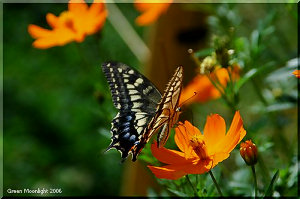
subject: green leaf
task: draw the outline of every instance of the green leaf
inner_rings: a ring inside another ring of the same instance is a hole
[[[242,86],[252,78],[260,73],[265,72],[265,71],[273,66],[273,62],[270,62],[270,63],[258,68],[254,68],[248,71],[243,77],[238,80],[234,86],[234,92],[237,93]]]
[[[256,53],[258,49],[260,37],[260,32],[259,34],[258,30],[254,30],[251,35],[251,47],[252,51],[254,51]]]
[[[263,197],[268,197],[272,196],[273,192],[274,185],[277,179],[279,174],[279,170],[277,170],[272,179],[270,184],[267,189],[265,193],[265,196]]]
[[[255,69],[252,69],[249,71],[241,78],[239,80],[235,85],[234,88],[234,92],[237,93],[240,88],[248,81],[254,76],[257,74],[259,70],[257,68],[253,68]]]
[[[183,197],[187,197],[190,196],[186,194],[174,189],[167,188],[169,191],[173,193],[177,196]]]
[[[270,105],[266,108],[266,111],[269,112],[281,111],[290,109],[295,107],[296,105],[296,103],[284,102],[286,103],[277,103]]]
[[[288,78],[293,77],[292,72],[298,68],[300,59],[296,58],[295,58],[288,60],[286,64],[283,66],[277,69],[270,73],[266,79],[266,81],[268,81],[270,83],[281,81],[286,81]]]
[[[214,48],[206,48],[206,49],[195,52],[195,56],[199,58],[200,57],[205,57],[210,55],[214,52]]]

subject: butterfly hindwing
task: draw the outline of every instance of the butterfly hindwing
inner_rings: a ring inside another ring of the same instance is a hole
[[[127,157],[133,146],[138,145],[145,129],[152,118],[154,117],[157,105],[161,99],[161,95],[154,85],[145,77],[140,73],[124,64],[116,62],[109,62],[102,64],[102,69],[106,77],[109,84],[114,105],[119,111],[119,112],[113,120],[111,129],[112,135],[112,141],[108,149],[115,148],[121,152],[123,160]]]

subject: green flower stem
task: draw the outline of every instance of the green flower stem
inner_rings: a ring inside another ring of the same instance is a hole
[[[206,74],[206,75],[215,88],[219,91],[222,97],[225,101],[227,104],[231,109],[233,113],[234,114],[236,110],[235,104],[230,101],[222,89],[223,87],[220,88],[214,81],[210,76],[210,74]]]
[[[252,165],[251,168],[254,180],[254,183],[255,193],[254,197],[257,198],[257,181],[255,169],[254,165]]]
[[[218,191],[221,197],[223,197],[222,191],[221,190],[213,174],[211,170],[210,169],[209,173]]]
[[[236,103],[236,93],[234,91],[234,83],[232,75],[233,70],[234,70],[232,66],[230,66],[226,68],[227,71],[229,76],[229,80],[228,84],[231,92],[232,97],[232,101],[235,105]]]
[[[211,77],[209,73],[206,73],[206,75],[215,88],[220,92],[222,96],[225,95],[225,94],[222,89],[222,86],[221,89]]]
[[[262,157],[261,159],[261,156],[258,156],[258,165],[262,171],[261,173],[263,176],[264,183],[266,183],[266,184],[270,182],[271,181],[271,177],[267,168]]]
[[[188,175],[185,175],[186,178],[188,182],[192,188],[194,193],[194,196],[198,196],[197,192],[193,185],[192,184]]]
[[[217,75],[216,73],[215,75],[215,81],[217,85],[219,85],[222,90],[225,91],[226,87],[225,85],[224,87],[220,80],[218,76]]]

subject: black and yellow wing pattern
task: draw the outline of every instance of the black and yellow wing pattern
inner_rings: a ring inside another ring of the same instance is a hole
[[[114,148],[120,151],[123,160],[127,157],[129,153],[133,153],[132,161],[135,161],[137,156],[155,132],[159,129],[161,129],[158,136],[158,143],[162,143],[162,145],[166,142],[170,130],[177,120],[180,112],[179,104],[178,104],[182,86],[182,67],[178,67],[172,78],[169,82],[163,96],[160,93],[156,87],[144,76],[134,69],[120,62],[109,62],[102,64],[102,69],[108,81],[114,105],[119,111],[118,113],[112,121],[111,125],[112,141],[107,150]]]

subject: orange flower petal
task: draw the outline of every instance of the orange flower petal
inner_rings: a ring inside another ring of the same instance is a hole
[[[221,152],[230,153],[235,147],[244,137],[246,134],[246,132],[244,128],[243,127],[243,122],[240,116],[240,115],[239,111],[236,111],[232,122],[229,130],[225,137],[219,145],[215,147],[219,149],[218,151]]]
[[[104,1],[102,0],[94,0],[93,4],[90,6],[89,10],[89,14],[93,16],[99,15],[97,14],[100,13],[104,10]]]
[[[184,104],[190,104],[194,102],[204,103],[205,102],[209,100],[219,98],[221,95],[217,89],[213,86],[208,78],[204,75],[197,75],[182,91],[180,99],[180,104],[184,102]],[[194,95],[195,91],[196,93],[195,97]]]
[[[48,31],[51,33],[47,35],[43,35],[43,36],[38,38],[37,40],[33,42],[33,46],[36,48],[44,49],[56,46],[61,46],[74,40],[74,35],[69,29],[65,29],[59,28],[61,29],[55,29],[51,31]]]
[[[229,78],[228,72],[226,68],[221,68],[215,71],[217,72],[213,73],[212,74],[212,78],[216,78],[214,76],[216,75],[218,78],[220,82],[223,86],[226,86],[227,82],[228,82]]]
[[[212,168],[212,161],[210,160],[198,160],[198,161],[191,163],[193,164],[184,165],[182,168],[183,171],[189,174],[202,174],[206,172]]]
[[[58,17],[51,13],[47,13],[46,18],[47,22],[51,28],[54,28],[58,26],[59,22],[59,17]]]
[[[300,78],[300,70],[296,70],[292,73],[298,78]]]
[[[148,166],[149,169],[154,173],[157,178],[161,178],[174,180],[179,178],[187,174],[201,174],[206,172],[210,169],[212,168],[212,161],[208,162],[204,161],[199,161],[199,162],[192,163],[194,162],[188,162],[184,164],[173,164],[160,167],[152,166]]]
[[[102,11],[97,13],[90,12],[88,13],[84,29],[85,29],[85,31],[88,35],[93,34],[98,31],[102,28],[106,19],[108,13],[107,10],[102,10],[104,11],[99,10]],[[98,2],[97,4],[99,4]]]
[[[88,6],[84,0],[70,0],[68,4],[68,10],[75,14],[76,15],[84,16],[82,15],[88,10]]]
[[[151,3],[140,3],[136,1],[135,1],[134,5],[137,10],[141,12],[143,12],[147,10],[148,9],[150,8],[148,7],[152,5],[148,5]]]
[[[33,45],[34,47],[43,49],[55,46],[59,46],[64,45],[72,41],[82,42],[86,35],[92,34],[101,29],[105,21],[108,12],[104,9],[104,5],[102,0],[95,0],[93,4],[89,8],[84,0],[70,0],[68,5],[69,11],[64,11],[57,17],[49,12],[46,17],[48,23],[54,30],[49,30],[33,25],[28,25],[28,31],[30,35],[38,40],[34,41]]]
[[[217,98],[221,97],[221,95],[219,91],[218,91],[207,77],[206,75],[200,75],[200,74],[195,77],[194,78],[182,91],[180,99],[180,104],[184,102],[184,104],[190,104],[194,102],[203,103],[209,100],[217,99]],[[229,77],[227,70],[225,68],[221,68],[214,71],[216,72],[211,73],[211,78],[214,79],[217,77],[221,84],[225,87],[226,87]],[[238,77],[239,67],[235,66],[233,70],[232,75],[233,79],[237,79]],[[195,97],[194,93],[196,93]]]
[[[176,180],[187,174],[184,171],[180,170],[177,169],[176,166],[172,167],[169,165],[167,166],[162,167],[148,166],[148,167],[156,177],[161,179],[165,179]]]
[[[151,146],[151,150],[153,155],[161,162],[168,164],[182,164],[186,162],[187,161],[184,156],[184,153],[174,150],[163,148],[165,147],[158,148],[157,146],[157,142],[154,142]]]
[[[175,129],[175,134],[174,139],[177,146],[182,152],[185,152],[187,147],[189,146],[188,142],[187,133],[186,135],[186,130],[181,122],[180,122],[178,126]]]
[[[139,26],[144,26],[148,25],[152,23],[159,17],[159,13],[154,9],[150,9],[150,10],[145,11],[142,15],[138,16],[135,21]]]
[[[185,121],[184,124],[185,129],[187,133],[186,135],[187,135],[189,140],[194,136],[198,134],[199,134],[203,135],[202,134],[198,128],[192,125],[189,121]]]
[[[201,134],[201,133],[198,128],[194,127],[192,124],[187,121],[186,120],[184,124],[180,123],[179,122],[179,126],[175,129],[175,138],[174,136],[175,142],[176,144],[181,151],[184,152],[185,158],[189,158],[196,157],[196,155],[193,150],[192,146],[190,145],[190,141],[192,137],[196,134]]]
[[[159,16],[167,10],[170,5],[170,3],[155,3],[151,2],[153,3],[135,3],[136,8],[141,11],[143,12],[140,16],[136,18],[136,23],[141,26],[149,25],[150,24],[157,20]]]
[[[30,35],[34,38],[45,37],[50,35],[51,34],[51,30],[46,29],[36,25],[30,24],[28,27],[28,31]]]
[[[213,168],[215,166],[220,162],[221,162],[229,157],[229,153],[218,153],[214,154],[212,162],[213,164]]]
[[[217,146],[220,141],[225,137],[226,129],[225,121],[224,120],[221,116],[217,114],[213,114],[213,115],[207,117],[207,119],[204,130],[204,138],[205,144],[207,147],[207,151],[208,155],[209,155],[213,154],[216,150],[215,146]]]

